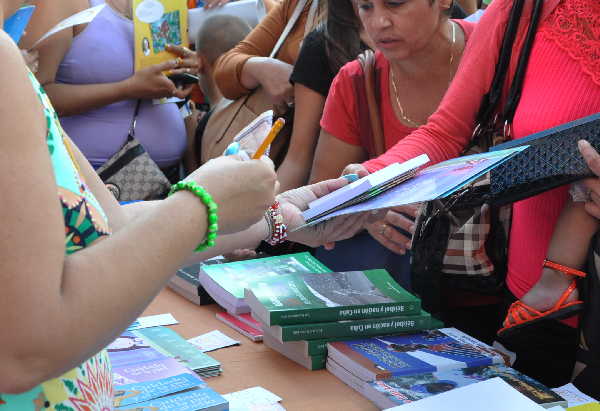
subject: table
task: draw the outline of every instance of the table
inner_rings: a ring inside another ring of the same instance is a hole
[[[223,310],[218,305],[197,306],[166,287],[145,310],[144,315],[171,313],[181,323],[170,327],[187,339],[216,329],[241,342],[240,346],[224,348],[208,353],[222,363],[223,372],[221,376],[205,379],[209,386],[221,394],[237,391],[255,386],[261,386],[282,398],[281,404],[289,411],[326,411],[337,410],[352,411],[356,410],[367,411],[379,409],[369,401],[325,370],[313,371],[308,370],[261,343],[255,343],[216,319],[215,313]]]

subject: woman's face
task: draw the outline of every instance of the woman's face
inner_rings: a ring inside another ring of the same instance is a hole
[[[358,13],[364,28],[369,36],[373,41],[376,48],[380,50],[389,61],[401,60],[409,57],[429,44],[435,34],[439,30],[442,19],[443,10],[449,8],[450,0],[435,0],[432,4],[431,0],[356,0],[358,7]]]

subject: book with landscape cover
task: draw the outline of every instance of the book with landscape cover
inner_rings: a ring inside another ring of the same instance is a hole
[[[222,264],[203,266],[199,274],[199,280],[202,285],[215,301],[230,313],[236,315],[250,312],[250,308],[244,300],[244,289],[248,287],[255,282],[270,277],[289,274],[308,273],[322,273],[331,271],[308,252],[299,253],[263,258],[239,261]]]
[[[241,334],[252,340],[254,342],[258,342],[262,341],[263,337],[263,332],[260,327],[260,323],[255,320],[253,321],[259,326],[252,325],[246,318],[241,317],[250,315],[248,314],[242,314],[238,316],[232,315],[225,312],[221,312],[216,314],[216,318],[224,323]]]
[[[168,395],[196,388],[204,388],[206,384],[193,375],[187,374],[181,374],[161,379],[143,382],[118,385],[115,385],[113,400],[114,407],[122,407],[148,401]]]
[[[316,323],[265,327],[263,330],[267,332],[281,342],[328,338],[331,337],[356,337],[378,335],[391,334],[410,331],[415,332],[420,330],[429,329],[431,325],[431,317],[429,313],[422,311],[417,315],[395,316],[391,317]]]
[[[169,328],[159,326],[139,329],[131,332],[134,334],[141,337],[152,347],[158,351],[181,362],[183,365],[193,370],[197,373],[205,377],[219,375],[221,371],[221,367],[220,363],[208,355],[199,350],[176,332]]]
[[[538,381],[502,364],[483,366],[459,368],[434,372],[390,377],[379,380],[365,382],[342,367],[330,358],[327,362],[327,369],[341,380],[374,403],[381,409],[385,409],[416,401],[434,395],[457,388],[496,377],[500,377],[511,386],[544,408],[550,408],[556,406],[567,406],[567,402],[559,395]]]
[[[503,363],[502,356],[485,344],[453,328],[430,330],[414,334],[390,336],[379,336],[370,338],[333,342],[328,344],[328,357],[363,381],[379,380],[393,376],[412,375],[458,368],[477,366],[483,366]]]
[[[252,315],[268,326],[324,322],[418,314],[420,313],[420,300],[405,290],[383,269],[374,270],[322,273],[318,274],[306,273],[269,277],[259,280],[245,290],[245,298],[252,311]]]

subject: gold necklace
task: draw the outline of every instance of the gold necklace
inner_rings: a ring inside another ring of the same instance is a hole
[[[393,69],[390,64],[391,80],[396,102],[400,111],[400,115],[402,119],[408,124],[414,127],[419,127],[424,124],[413,120],[406,116],[404,109],[400,101],[398,92],[396,84],[395,74]],[[448,84],[450,84],[452,77],[452,66],[454,59],[454,48],[456,40],[456,23],[450,21],[452,28],[452,39],[450,49],[450,53],[449,68],[450,76]]]

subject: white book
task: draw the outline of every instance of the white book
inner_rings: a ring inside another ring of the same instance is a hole
[[[435,411],[439,410],[450,411],[509,411],[513,410],[524,411],[544,411],[545,409],[516,390],[500,378],[496,377],[491,379],[462,387],[452,390],[414,402],[387,409],[387,411]]]

